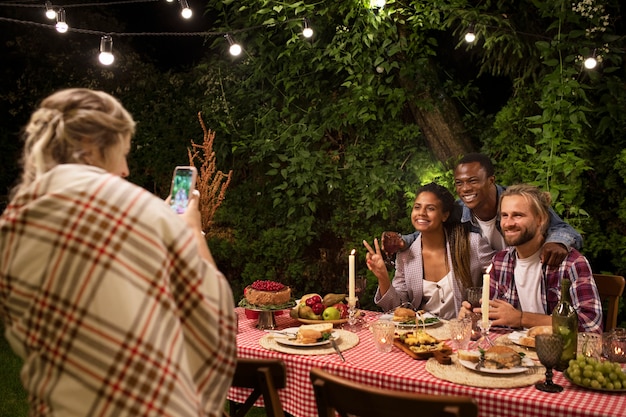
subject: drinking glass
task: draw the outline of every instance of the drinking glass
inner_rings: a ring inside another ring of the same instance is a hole
[[[371,328],[376,349],[380,352],[388,352],[392,351],[395,329],[395,325],[392,321],[386,320],[377,320],[376,322],[372,323]]]
[[[357,297],[356,304],[357,308],[360,308],[360,301],[364,295],[367,287],[367,278],[363,276],[358,276],[355,280],[355,293],[356,299]]]
[[[450,338],[456,350],[463,350],[467,349],[470,340],[472,329],[472,320],[468,317],[461,319],[452,319],[448,321],[447,325],[449,330]]]
[[[395,256],[397,252],[401,250],[404,246],[404,241],[403,241],[400,233],[394,232],[384,231],[381,236],[381,247],[383,256],[385,263],[388,267],[395,267]]]
[[[471,287],[466,289],[466,299],[471,305],[471,309],[480,307],[480,303],[482,296],[482,287]],[[471,312],[469,316],[472,322],[471,340],[475,341],[479,339],[481,335],[481,330],[479,324],[481,318],[481,314]]]
[[[553,393],[557,393],[563,391],[563,387],[554,383],[552,379],[553,373],[552,369],[559,363],[563,348],[563,340],[560,335],[554,334],[540,334],[535,337],[536,351],[539,360],[546,369],[546,378],[545,382],[535,384],[536,389],[546,392]]]
[[[578,343],[579,353],[586,357],[590,358],[594,358],[600,360],[602,356],[602,335],[595,333],[584,332],[578,334]]]
[[[616,328],[609,332],[607,339],[603,343],[603,350],[607,359],[614,362],[625,363],[626,361],[626,329],[620,328]]]

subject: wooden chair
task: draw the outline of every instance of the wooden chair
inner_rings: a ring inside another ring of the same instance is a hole
[[[282,360],[278,359],[261,359],[239,358],[237,364],[233,381],[231,387],[251,388],[254,390],[242,405],[229,400],[230,414],[234,417],[244,417],[261,395],[263,398],[267,417],[285,417],[281,402],[277,390],[285,387],[286,383],[286,369]],[[229,414],[224,411],[222,416],[229,417]]]
[[[617,275],[593,274],[594,280],[596,284],[601,300],[607,299],[608,303],[608,311],[605,318],[604,329],[605,332],[611,330],[617,326],[618,309],[619,301],[623,293],[625,285],[625,278]]]
[[[422,417],[478,417],[478,407],[476,403],[471,397],[463,396],[450,396],[428,395],[380,389],[370,386],[353,382],[326,372],[318,368],[312,368],[310,375],[314,390],[319,417],[336,417],[335,411],[342,417],[353,416],[368,417],[409,416],[418,415]]]

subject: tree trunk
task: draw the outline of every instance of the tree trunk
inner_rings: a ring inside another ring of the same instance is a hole
[[[438,94],[437,98],[433,97],[432,89],[428,81],[416,85],[415,81],[404,78],[400,80],[401,86],[407,90],[414,92],[415,100],[409,101],[408,106],[415,121],[419,126],[429,147],[436,158],[445,164],[450,164],[451,169],[458,157],[473,150],[472,142],[467,133],[452,99],[442,93]],[[435,65],[425,70],[431,72],[420,78],[424,80],[437,80],[437,75],[432,69]]]
[[[466,133],[458,113],[450,99],[446,97],[437,103],[430,95],[430,93],[422,93],[421,98],[426,97],[426,106],[413,102],[409,103],[410,110],[421,129],[425,139],[436,158],[445,163],[455,163],[451,160],[472,151],[472,146],[471,141]]]

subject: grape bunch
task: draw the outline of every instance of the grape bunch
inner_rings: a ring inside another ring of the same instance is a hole
[[[576,358],[569,361],[569,365],[566,371],[567,375],[575,384],[595,389],[616,390],[626,389],[626,374],[619,363],[608,361],[600,361],[596,359],[586,357],[579,353]]]

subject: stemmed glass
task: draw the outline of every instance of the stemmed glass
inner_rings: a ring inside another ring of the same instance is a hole
[[[480,307],[480,302],[482,295],[482,287],[471,287],[466,289],[466,299],[470,304],[472,309]],[[472,311],[470,314],[470,317],[472,321],[472,329],[471,340],[475,341],[479,339],[481,334],[482,333],[478,323],[480,322],[481,315]]]
[[[389,268],[395,268],[395,257],[397,252],[401,250],[404,246],[404,241],[403,241],[400,233],[394,232],[384,231],[381,236],[381,240],[382,252],[385,264]]]
[[[540,361],[546,368],[546,378],[545,382],[535,384],[536,389],[546,392],[553,393],[557,393],[563,391],[563,387],[554,383],[552,379],[553,373],[552,369],[559,363],[563,348],[563,340],[560,335],[552,334],[540,334],[535,337],[535,342],[537,355]]]

